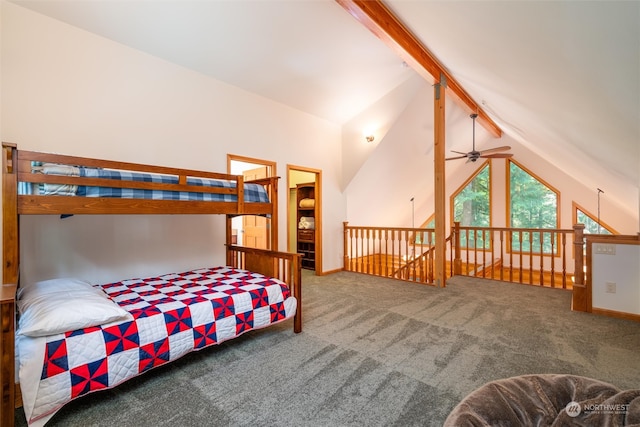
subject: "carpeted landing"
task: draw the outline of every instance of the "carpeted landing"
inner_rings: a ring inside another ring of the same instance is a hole
[[[541,373],[561,373],[585,376],[609,382],[623,389],[640,386],[640,323],[570,311],[571,292],[464,277],[452,278],[444,289],[344,272],[319,277],[305,271],[303,282],[303,333],[293,334],[291,321],[250,333],[229,342],[191,354],[113,389],[81,398],[64,407],[47,425],[56,426],[323,426],[441,426],[448,413],[466,395],[489,381],[519,375]],[[26,425],[21,409],[15,414],[18,427]]]

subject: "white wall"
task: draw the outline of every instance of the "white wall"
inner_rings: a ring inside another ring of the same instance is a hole
[[[341,130],[337,125],[277,103],[9,3],[2,1],[2,140],[16,143],[23,149],[205,170],[226,171],[226,153],[278,161],[278,170],[285,171],[287,163],[323,170],[324,270],[341,267],[341,228],[345,213],[341,182],[340,158]],[[223,263],[224,216],[137,216],[75,217],[62,220],[51,217],[31,217],[23,220],[22,280],[38,280],[58,275],[77,275],[94,281],[104,281]],[[279,204],[282,208],[279,227],[280,249],[286,249],[286,181],[283,177],[280,181]]]
[[[412,77],[408,79],[392,91],[343,125],[342,132],[343,188],[347,187],[352,178],[357,174],[360,168],[394,125],[396,121],[417,93],[424,85],[424,78],[414,73]],[[374,137],[374,141],[368,142],[365,137],[365,133]]]
[[[613,244],[593,243],[592,250],[592,307],[625,313],[640,314],[640,246],[636,244]],[[598,251],[598,248],[603,246],[613,248],[613,253],[607,253],[603,251]],[[614,289],[607,289],[608,284]]]
[[[417,210],[420,204],[433,197],[433,159],[427,155],[433,144],[433,101],[429,101],[432,90],[431,86],[425,83],[415,91],[414,95],[402,113],[382,137],[373,142],[374,146],[368,157],[359,168],[357,173],[346,186],[345,193],[347,197],[347,219],[352,225],[389,226],[411,226],[411,198],[415,196],[415,205]],[[416,211],[416,218],[420,217]],[[385,102],[388,98],[380,101]]]

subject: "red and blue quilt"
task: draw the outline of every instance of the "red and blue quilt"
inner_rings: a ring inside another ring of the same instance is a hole
[[[132,314],[133,320],[77,330],[42,338],[18,337],[17,344],[19,359],[19,374],[25,412],[29,425],[42,425],[66,403],[85,394],[113,387],[133,377],[178,358],[190,352],[231,339],[251,330],[265,327],[292,317],[296,310],[296,301],[285,282],[244,270],[227,267],[217,267],[107,284],[101,286],[110,298]]]

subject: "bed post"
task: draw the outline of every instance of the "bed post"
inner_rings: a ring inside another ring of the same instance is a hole
[[[297,299],[296,313],[294,316],[294,332],[298,333],[302,331],[302,291],[301,254],[274,251],[231,245],[226,245],[227,259],[227,265],[231,267],[245,269],[278,279],[284,281],[289,287],[293,296]]]
[[[2,171],[3,169],[2,186],[3,254],[2,284],[0,290],[0,388],[1,392],[0,413],[0,425],[9,427],[14,425],[15,412],[15,297],[18,279],[18,262],[19,252],[17,203],[16,144],[3,143]]]
[[[233,216],[231,215],[226,215],[226,245],[228,246],[232,245],[232,222]]]
[[[302,297],[301,293],[302,289],[301,262],[302,254],[296,254],[292,257],[290,269],[291,267],[292,284],[294,295],[297,300],[296,313],[294,316],[294,332],[299,334],[302,330]]]
[[[271,241],[271,250],[275,251],[279,251],[278,244],[278,183],[279,178],[274,176],[271,180],[270,191],[270,195],[269,195],[272,206],[272,214],[270,223],[271,227],[270,233]]]

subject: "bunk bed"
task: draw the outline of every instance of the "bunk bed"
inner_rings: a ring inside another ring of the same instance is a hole
[[[14,425],[14,408],[24,403],[28,423],[41,426],[65,403],[88,393],[111,387],[190,352],[234,338],[250,330],[266,327],[293,317],[293,329],[296,334],[302,330],[300,255],[282,252],[241,247],[232,244],[231,219],[238,215],[264,215],[272,218],[270,248],[277,248],[277,177],[247,182],[241,176],[18,150],[14,143],[2,143],[3,281],[0,291],[0,385],[1,389],[0,426]],[[74,215],[79,214],[226,214],[226,265],[153,277],[140,278],[99,285],[61,278],[19,286],[19,218],[23,215]],[[52,309],[51,301],[64,306],[70,294],[77,295],[90,310],[106,312],[101,319],[72,319],[57,325],[40,315]],[[71,353],[73,347],[89,348],[100,340],[102,358],[94,360],[91,355]],[[144,329],[147,323],[166,332],[161,340],[149,339],[154,334]],[[125,347],[139,359],[127,361],[122,355]],[[115,366],[123,360],[116,375],[105,369],[109,363]],[[85,377],[77,370],[94,372]],[[133,339],[129,334],[131,328],[137,330]],[[33,306],[41,310],[32,315]]]

